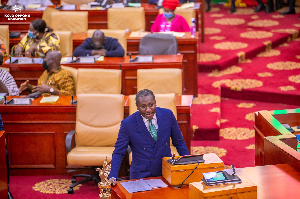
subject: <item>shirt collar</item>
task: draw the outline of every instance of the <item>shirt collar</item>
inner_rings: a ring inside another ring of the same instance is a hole
[[[145,124],[147,122],[150,121],[144,117],[141,115],[142,118]],[[156,113],[155,113],[152,119],[155,120],[157,120]]]

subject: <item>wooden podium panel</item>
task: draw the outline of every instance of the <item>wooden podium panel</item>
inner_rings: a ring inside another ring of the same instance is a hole
[[[224,170],[224,164],[222,160],[215,154],[213,153],[209,153],[211,154],[204,154],[202,158],[206,161],[204,163],[200,163],[197,168],[193,173],[191,176],[189,176],[196,167],[197,163],[193,164],[183,165],[172,165],[168,162],[167,161],[171,157],[167,157],[163,158],[162,169],[162,174],[165,179],[173,186],[180,186],[185,179],[184,185],[187,185],[192,182],[196,182],[201,180],[203,176],[202,177],[202,173],[218,171]],[[174,157],[177,158],[179,157]]]
[[[288,110],[261,111],[255,113],[255,127],[254,125],[255,133],[255,164],[258,165],[281,164],[286,163],[290,165],[296,169],[296,170],[300,171],[300,153],[296,151],[297,145],[297,141],[296,136],[287,130],[282,124],[289,124],[291,127],[296,126],[300,126],[300,109],[292,109]]]
[[[0,104],[1,114],[5,127],[7,138],[7,145],[9,154],[11,173],[11,175],[65,175],[69,169],[75,169],[67,165],[66,157],[67,153],[65,146],[65,138],[68,132],[75,129],[76,113],[76,105],[71,105],[71,96],[60,96],[58,100],[55,104],[43,104],[39,103],[42,98],[38,98],[33,101],[31,105],[6,105]],[[190,108],[192,96],[177,96],[176,101],[177,103],[178,123],[188,147],[190,147],[190,143],[192,136],[192,132],[190,128]],[[129,113],[127,102],[128,97],[124,96],[124,117],[127,117]]]
[[[300,173],[290,166],[286,164],[281,164],[279,165],[272,165],[251,167],[241,168],[236,168],[236,173],[240,178],[252,183],[257,186],[257,199],[279,199],[286,198],[290,199],[299,198],[300,177]],[[159,199],[168,199],[172,198],[177,199],[187,199],[190,195],[188,186],[184,186],[180,189],[176,189],[171,186],[163,177],[158,177],[161,179],[169,186],[165,188],[154,189],[150,191],[140,192],[130,194],[125,190],[119,181],[115,187],[112,187],[112,199],[131,199],[135,198],[150,199],[157,198],[159,195]],[[225,171],[230,172],[230,169]],[[151,179],[150,177],[145,179]],[[221,198],[220,196],[215,198]],[[227,199],[228,197],[224,197]]]
[[[257,186],[253,183],[247,180],[243,179],[242,178],[242,183],[234,184],[223,185],[209,186],[205,185],[205,183],[201,182],[194,182],[189,184],[189,199],[216,199],[214,198],[224,199],[228,198],[233,199],[238,199],[242,198],[247,199],[257,199]]]

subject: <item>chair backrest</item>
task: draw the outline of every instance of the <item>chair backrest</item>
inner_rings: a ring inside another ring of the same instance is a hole
[[[51,18],[52,20],[51,16],[53,12],[59,12],[59,10],[57,10],[51,7],[47,7],[43,12],[42,19],[46,22],[47,26],[51,27],[52,29],[52,23]]]
[[[75,137],[76,147],[85,146],[100,147],[98,146],[109,147],[113,147],[117,139],[118,133],[120,126],[121,122],[124,117],[124,96],[120,94],[77,94],[76,125],[76,132]]]
[[[180,8],[176,8],[175,10],[175,14],[182,16],[187,22],[190,27],[192,22],[192,20],[191,19],[196,17],[196,14],[194,9],[192,8],[184,8],[186,9]],[[163,9],[159,9],[159,14],[162,14],[163,13]]]
[[[174,93],[169,93],[167,94],[155,94],[156,103],[157,107],[166,108],[171,110],[177,119],[177,114],[176,101],[176,97]],[[137,111],[136,103],[135,99],[136,95],[129,95],[129,115],[130,115]]]
[[[123,8],[109,8],[107,12],[107,17],[108,29],[126,30],[128,28],[129,32],[136,31],[144,31],[145,29],[145,15],[144,8],[142,7],[138,8],[127,7]]]
[[[72,56],[73,50],[73,46],[72,31],[55,31],[55,33],[59,36],[60,40],[60,52],[62,55],[63,56]]]
[[[181,69],[138,69],[137,72],[137,91],[144,90],[142,89],[147,89],[152,90],[154,94],[159,94],[174,93],[177,95],[182,95],[182,74]]]
[[[77,87],[76,88],[77,85],[77,72],[78,72],[77,68],[75,68],[67,66],[61,65],[61,68],[66,70],[70,72],[74,80],[75,86],[76,89]]]
[[[122,47],[123,47],[125,52],[125,56],[126,56],[127,50],[127,35],[125,30],[117,30],[105,29],[101,29],[101,30],[105,35],[106,36],[118,39],[118,41]],[[94,32],[97,29],[88,29],[87,33],[87,37],[92,37]]]
[[[3,44],[4,45],[6,49],[6,53],[9,54],[9,25],[0,25],[0,39],[2,40]]]
[[[94,0],[60,0],[60,4],[62,5],[75,4],[87,4],[91,2],[94,2]]]
[[[60,11],[58,12],[53,12],[51,15],[51,19],[52,27],[54,30],[55,31],[71,31],[74,33],[86,33],[88,28],[88,12],[82,11]]]
[[[77,82],[77,94],[88,93],[113,94],[120,94],[121,92],[121,70],[113,69],[88,69],[80,68],[78,69]]]
[[[142,55],[164,55],[177,54],[178,50],[177,38],[170,34],[154,33],[145,36],[141,38],[139,46],[139,54]]]

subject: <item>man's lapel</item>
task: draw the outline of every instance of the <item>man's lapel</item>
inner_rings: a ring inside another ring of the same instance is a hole
[[[164,139],[162,139],[164,135],[163,136],[166,126],[165,121],[166,121],[162,114],[161,115],[161,110],[158,108],[156,108],[156,114],[158,126],[157,137],[157,143],[159,143],[159,142],[163,140]],[[160,144],[156,144],[158,145]]]
[[[145,140],[146,140],[153,146],[155,146],[155,142],[151,135],[150,134],[150,133],[145,125],[145,124],[140,114],[138,114],[140,113],[136,114],[136,127],[139,133],[141,133]]]

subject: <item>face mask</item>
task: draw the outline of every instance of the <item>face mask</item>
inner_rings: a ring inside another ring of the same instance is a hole
[[[169,19],[173,17],[173,13],[167,13],[165,12],[163,13],[165,18]]]
[[[43,59],[43,61],[42,65],[45,70],[48,70],[48,66],[45,59],[44,61]]]
[[[34,36],[32,31],[28,31],[28,35],[32,38],[36,38],[36,36]]]

